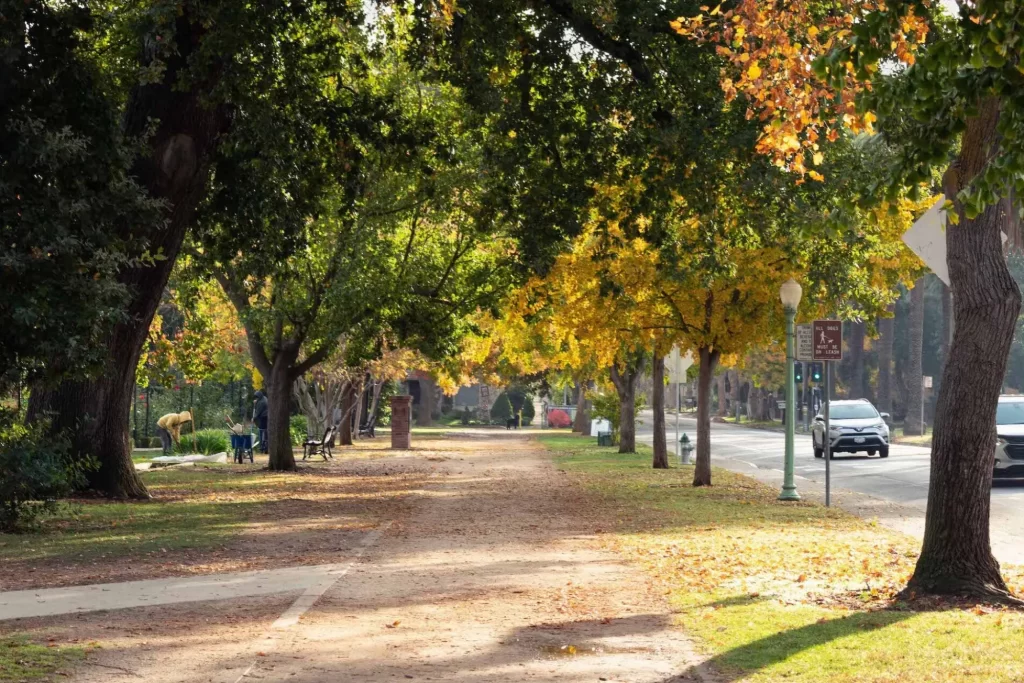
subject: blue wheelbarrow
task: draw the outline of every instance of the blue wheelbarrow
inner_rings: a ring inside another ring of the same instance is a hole
[[[254,463],[253,442],[253,434],[244,434],[240,435],[232,433],[230,434],[231,442],[231,446],[234,452],[234,462],[238,464],[243,464],[247,456],[250,463]]]

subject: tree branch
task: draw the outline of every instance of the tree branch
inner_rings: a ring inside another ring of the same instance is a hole
[[[635,80],[643,85],[650,85],[653,81],[653,76],[641,53],[628,42],[610,37],[587,17],[577,11],[570,0],[539,0],[559,16],[566,20],[573,30],[592,46],[619,60],[628,66]]]

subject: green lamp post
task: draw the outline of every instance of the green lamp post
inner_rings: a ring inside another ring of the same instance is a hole
[[[800,500],[794,481],[795,397],[794,338],[794,328],[796,312],[802,295],[802,287],[791,278],[780,287],[780,296],[784,309],[786,321],[786,387],[784,480],[779,500]]]

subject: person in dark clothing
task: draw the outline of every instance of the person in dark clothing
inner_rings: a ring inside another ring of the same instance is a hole
[[[267,428],[268,416],[268,403],[266,394],[262,391],[257,391],[254,396],[255,400],[253,421],[259,431],[259,442],[261,453],[269,453],[267,440],[268,438]]]

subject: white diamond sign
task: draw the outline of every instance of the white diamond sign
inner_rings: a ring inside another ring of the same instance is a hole
[[[946,226],[946,214],[942,207],[945,202],[944,196],[940,195],[936,203],[925,212],[901,238],[904,242],[935,274],[944,284],[949,285],[945,230]]]

